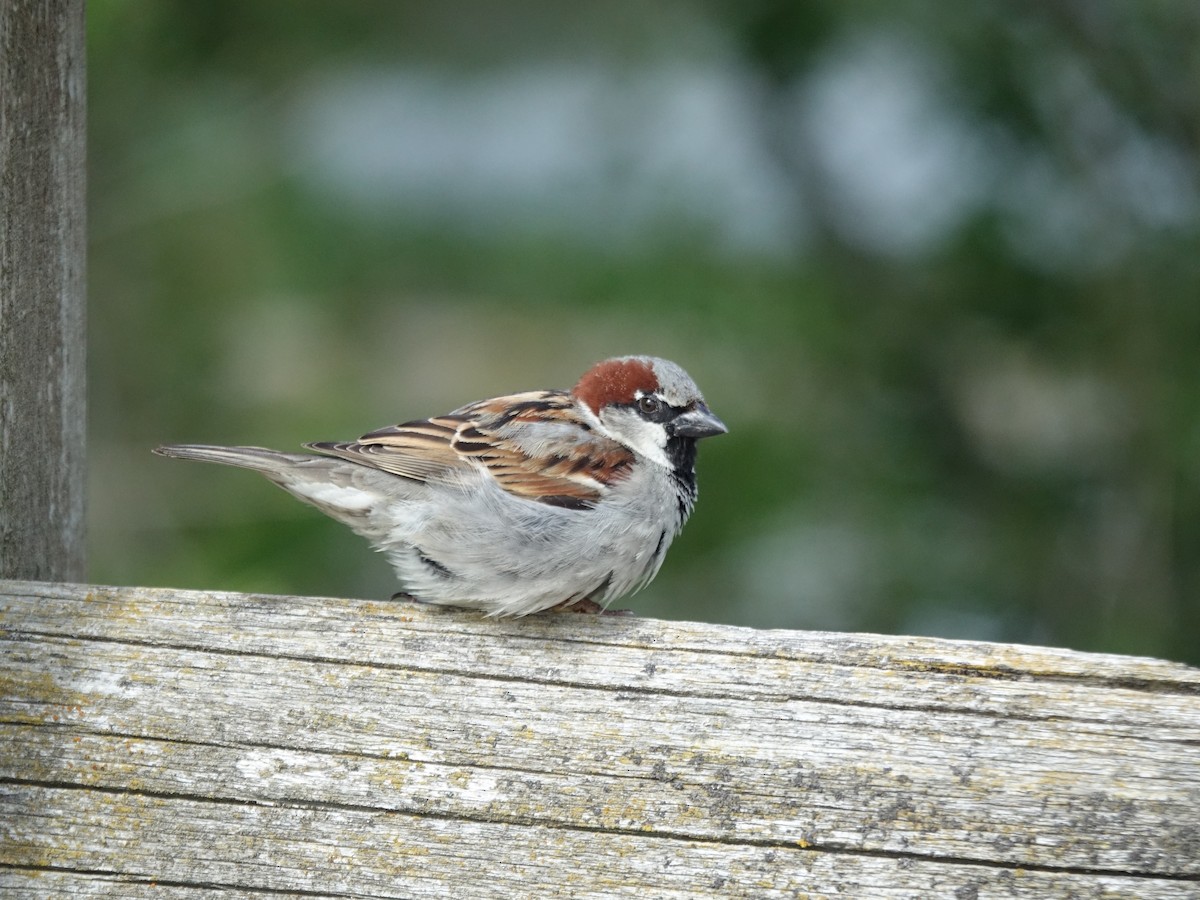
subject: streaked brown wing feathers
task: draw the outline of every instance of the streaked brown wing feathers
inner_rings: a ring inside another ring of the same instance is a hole
[[[501,488],[515,495],[551,505],[584,509],[598,500],[606,487],[625,475],[634,457],[624,446],[595,433],[591,426],[580,419],[571,395],[547,390],[477,402],[447,415],[390,426],[367,434],[355,442],[309,444],[310,448],[414,480],[445,483],[459,481],[479,464],[490,474]]]
[[[404,477],[420,481],[448,482],[469,472],[469,464],[451,448],[450,442],[462,421],[453,417],[441,417],[432,419],[413,421],[376,430],[352,442],[326,442],[306,444],[309,448]]]

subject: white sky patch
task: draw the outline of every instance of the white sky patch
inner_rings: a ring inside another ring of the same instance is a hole
[[[649,228],[708,235],[718,249],[739,254],[791,255],[803,249],[811,215],[802,205],[817,197],[842,238],[871,252],[899,258],[931,252],[978,212],[992,207],[1011,221],[1013,245],[1031,257],[1043,246],[1047,265],[1070,265],[1076,256],[1112,259],[1127,237],[1107,222],[1106,206],[1149,229],[1190,223],[1198,213],[1200,190],[1176,147],[1141,131],[1070,65],[1043,90],[1043,114],[1060,121],[1065,139],[1085,162],[1083,178],[992,122],[970,114],[937,50],[898,30],[859,33],[833,46],[794,87],[794,103],[763,109],[761,86],[732,53],[702,60],[667,60],[624,67],[616,61],[540,62],[471,71],[421,66],[336,70],[316,76],[293,100],[285,136],[295,170],[311,187],[365,214],[400,217],[478,233],[552,231],[614,250],[638,248]],[[770,149],[767,134],[790,136],[796,170],[788,174]]]
[[[828,180],[825,193],[833,202],[832,214],[846,239],[876,251],[904,256],[937,244],[985,201],[992,171],[982,129],[965,120],[943,86],[945,79],[930,48],[914,46],[897,35],[882,33],[860,37],[833,49],[797,93],[798,125],[822,175]]]
[[[316,82],[295,102],[290,145],[301,173],[320,189],[384,214],[430,215],[465,226],[495,228],[497,224],[529,228],[565,228],[578,236],[606,241],[637,238],[636,232],[660,222],[676,222],[716,234],[720,243],[734,250],[773,251],[795,247],[795,215],[788,187],[761,148],[740,71],[732,66],[673,63],[627,71],[595,63],[543,64],[472,73],[423,68],[405,68],[335,73]]]

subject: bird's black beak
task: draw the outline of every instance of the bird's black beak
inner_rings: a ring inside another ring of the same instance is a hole
[[[710,411],[704,404],[700,402],[695,408],[687,410],[673,419],[668,426],[670,433],[675,436],[697,439],[718,435],[729,432],[727,426]]]

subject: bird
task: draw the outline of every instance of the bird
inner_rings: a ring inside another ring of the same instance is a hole
[[[726,425],[712,413],[692,378],[675,362],[650,356],[625,356],[603,360],[586,371],[571,390],[533,390],[470,403],[446,414],[380,428],[352,441],[304,443],[309,453],[289,453],[258,447],[168,443],[152,451],[162,456],[219,463],[256,471],[291,494],[351,528],[387,557],[407,598],[425,603],[479,610],[493,617],[519,617],[550,610],[601,613],[615,600],[641,590],[657,575],[670,545],[692,513],[697,497],[695,465],[698,440],[728,432]]]

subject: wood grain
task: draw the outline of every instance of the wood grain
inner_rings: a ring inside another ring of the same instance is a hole
[[[85,428],[85,250],[86,246],[84,0],[6,0],[0,4],[0,577],[75,581],[84,578]]]
[[[0,891],[7,896],[227,896],[231,894],[359,897],[486,896],[1200,897],[1200,670],[1155,660],[1016,646],[895,637],[752,630],[725,626],[561,614],[512,621],[394,602],[0,582]]]

